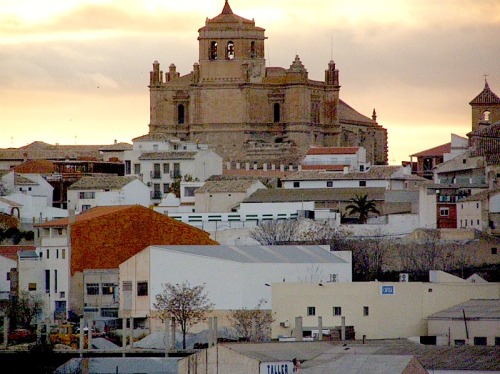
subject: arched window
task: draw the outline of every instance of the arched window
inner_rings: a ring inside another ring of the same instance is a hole
[[[226,59],[233,60],[235,56],[234,49],[234,43],[231,41],[230,40],[227,44]]]
[[[255,58],[256,57],[255,42],[256,41],[252,41],[251,44],[251,58]]]
[[[487,110],[483,112],[482,120],[485,121],[489,121],[490,119],[490,113],[491,115],[490,111]]]
[[[216,41],[212,41],[210,47],[210,54],[209,56],[210,60],[217,60],[217,43]]]
[[[178,124],[184,124],[185,122],[185,109],[183,104],[179,104],[178,107]]]
[[[274,114],[274,121],[275,123],[280,122],[280,105],[279,103],[275,103],[273,106]]]

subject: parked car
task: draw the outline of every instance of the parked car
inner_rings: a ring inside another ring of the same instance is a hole
[[[15,329],[8,334],[8,341],[12,343],[12,344],[16,344],[28,342],[32,342],[36,340],[36,334],[32,331],[28,329]]]

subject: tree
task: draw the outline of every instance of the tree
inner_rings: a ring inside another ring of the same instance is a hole
[[[259,341],[257,342],[269,341],[271,336],[271,324],[274,320],[271,311],[261,309],[262,305],[267,302],[262,298],[254,309],[246,309],[232,310],[230,316],[231,325],[237,332],[240,337],[246,341]]]
[[[300,234],[299,235],[300,222],[296,220],[278,220],[274,221],[265,221],[250,231],[250,237],[257,241],[263,245],[274,245],[282,243],[295,241],[299,240]]]
[[[21,291],[18,298],[12,298],[7,305],[7,314],[11,321],[11,326],[20,326],[24,328],[29,328],[31,325],[35,317],[41,313],[44,303],[42,296],[38,293],[33,294],[26,291]]]
[[[380,210],[376,209],[376,204],[374,200],[369,200],[366,194],[361,196],[356,194],[356,197],[349,200],[350,204],[346,206],[349,214],[359,214],[359,223],[362,224],[366,223],[369,214],[371,213],[380,214]]]
[[[214,305],[209,300],[207,295],[204,291],[205,286],[202,285],[192,286],[187,282],[180,284],[170,284],[172,283],[163,284],[163,291],[155,296],[157,302],[153,304],[159,317],[163,320],[169,318],[173,318],[180,326],[183,338],[183,349],[186,349],[186,334],[189,328],[197,323],[205,321],[208,313],[212,310]]]

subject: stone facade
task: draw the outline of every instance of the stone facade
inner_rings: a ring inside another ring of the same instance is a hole
[[[248,20],[233,14],[227,0],[221,14],[214,18],[206,20],[205,26],[199,29],[199,59],[189,74],[181,76],[173,63],[165,74],[156,60],[150,75],[150,117],[149,132],[170,135],[181,139],[208,144],[215,147],[216,151],[225,161],[244,162],[298,164],[311,145],[336,147],[361,146],[367,148],[367,161],[373,164],[387,164],[387,131],[377,123],[375,111],[371,119],[363,116],[340,99],[339,72],[333,61],[328,62],[324,81],[310,80],[306,69],[297,55],[288,69],[280,67],[267,67],[264,55],[265,29],[255,26],[255,20]]]

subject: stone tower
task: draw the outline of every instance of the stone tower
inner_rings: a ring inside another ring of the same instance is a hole
[[[472,131],[475,131],[481,128],[500,121],[500,99],[490,88],[486,78],[485,81],[485,85],[483,91],[478,95],[469,103],[472,108]]]

